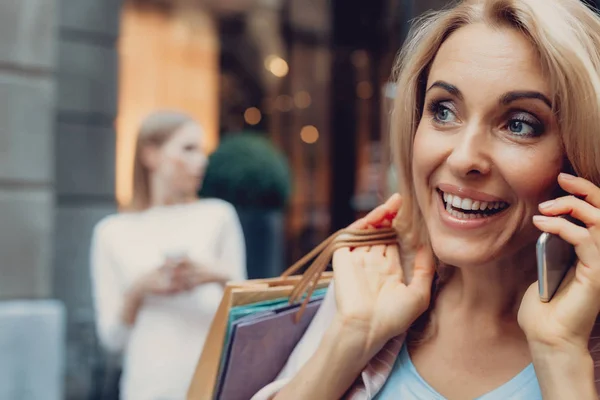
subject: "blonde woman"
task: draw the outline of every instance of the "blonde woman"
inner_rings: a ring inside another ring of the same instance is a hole
[[[357,228],[386,225],[396,220],[402,248],[378,246],[337,251],[334,257],[334,285],[318,314],[276,381],[257,394],[256,399],[468,399],[496,400],[515,399],[597,399],[592,356],[587,345],[600,308],[600,18],[578,0],[473,0],[456,3],[452,8],[427,15],[416,25],[399,58],[397,69],[397,88],[391,135],[400,177],[400,193],[353,226]],[[579,260],[551,302],[542,304],[537,294],[535,244],[541,232],[555,233],[575,246]],[[581,227],[556,216],[569,213],[586,225]]]
[[[99,339],[108,351],[125,353],[120,396],[126,400],[178,400],[184,398],[211,322],[222,295],[222,286],[229,279],[241,280],[246,278],[244,240],[236,212],[230,204],[217,200],[197,200],[196,194],[203,177],[207,158],[202,149],[203,134],[200,126],[187,116],[179,113],[164,111],[149,116],[141,125],[135,153],[133,198],[130,210],[104,219],[95,228],[92,245],[91,270]]]

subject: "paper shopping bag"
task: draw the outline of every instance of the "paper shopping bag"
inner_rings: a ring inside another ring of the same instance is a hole
[[[229,318],[229,313],[232,307],[245,305],[282,298],[286,299],[294,289],[294,282],[298,282],[300,277],[288,277],[284,278],[272,278],[261,280],[253,280],[226,285],[221,302],[214,317],[208,334],[188,392],[187,400],[209,400],[214,398],[216,387],[227,330]],[[318,281],[317,288],[326,288],[332,276],[328,274]]]
[[[231,338],[225,350],[224,363],[222,373],[218,383],[217,400],[248,400],[263,387],[274,381],[290,355],[308,327],[321,304],[323,297],[310,301],[300,320],[296,321],[294,317],[300,305],[283,305],[276,309],[260,313],[243,318],[234,322],[231,329]]]

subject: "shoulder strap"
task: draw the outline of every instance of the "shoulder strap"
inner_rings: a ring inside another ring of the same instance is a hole
[[[397,231],[393,228],[383,228],[379,229],[370,229],[366,230],[346,229],[339,230],[328,238],[284,272],[281,277],[289,277],[313,260],[302,276],[290,295],[289,302],[294,303],[300,300],[306,295],[296,317],[297,318],[301,317],[318,283],[321,276],[331,261],[334,252],[338,249],[345,247],[356,248],[354,247],[381,245],[387,245],[398,244],[397,237]]]

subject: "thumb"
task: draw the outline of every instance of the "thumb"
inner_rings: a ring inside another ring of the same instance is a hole
[[[413,287],[421,293],[425,293],[430,294],[433,279],[435,272],[435,260],[432,252],[429,246],[423,246],[417,251],[414,262],[413,276],[409,286]]]

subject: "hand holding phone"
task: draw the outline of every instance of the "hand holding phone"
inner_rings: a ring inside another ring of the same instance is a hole
[[[574,247],[559,236],[545,232],[538,238],[536,249],[538,277],[539,297],[542,302],[549,302],[556,292],[569,269],[575,264],[577,259]],[[569,216],[564,215],[560,218],[564,218],[580,226],[580,222]]]

